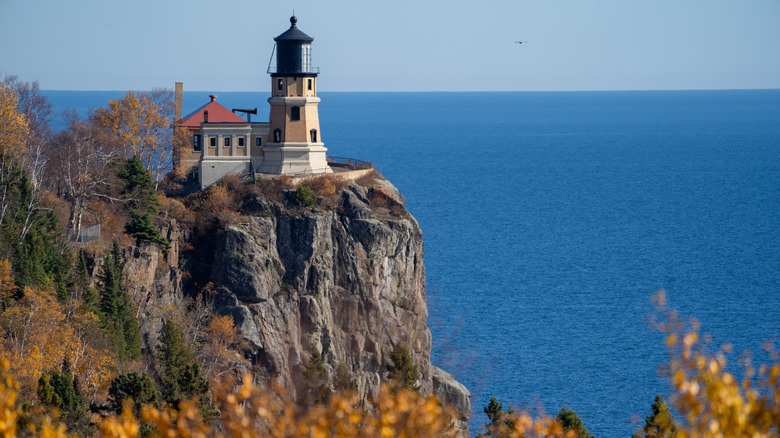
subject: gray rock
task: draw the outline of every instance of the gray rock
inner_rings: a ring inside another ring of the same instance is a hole
[[[418,367],[422,395],[435,394],[444,402],[454,407],[462,415],[453,426],[466,437],[470,404],[468,391],[451,376],[430,364],[431,334],[426,324],[425,275],[422,231],[414,218],[407,214],[383,221],[376,219],[369,200],[370,191],[352,182],[340,194],[339,208],[300,209],[293,206],[285,207],[259,200],[254,201],[252,210],[263,216],[249,216],[248,223],[228,226],[216,234],[213,258],[200,256],[199,260],[214,260],[213,266],[200,265],[187,268],[203,270],[216,287],[215,309],[221,314],[230,315],[251,347],[258,377],[276,382],[300,395],[303,370],[313,349],[321,350],[326,370],[331,379],[341,361],[347,366],[362,396],[375,396],[386,376],[389,354],[398,342],[407,345]],[[152,246],[125,250],[128,290],[137,309],[147,348],[154,348],[161,324],[161,308],[183,304],[182,277],[178,260],[172,259],[166,265],[158,248]],[[189,236],[173,224],[165,231],[178,258],[180,241]],[[390,183],[379,183],[383,191],[402,205],[405,200]]]

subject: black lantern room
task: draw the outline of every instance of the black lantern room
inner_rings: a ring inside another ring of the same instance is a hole
[[[277,67],[276,72],[272,74],[272,77],[283,76],[318,76],[311,64],[311,43],[314,39],[297,28],[297,18],[294,16],[290,17],[291,27],[286,31],[274,39],[277,44]]]

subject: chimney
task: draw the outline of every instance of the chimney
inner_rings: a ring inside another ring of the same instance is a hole
[[[217,101],[216,100],[217,96],[216,94],[212,94],[208,96],[211,98],[211,102]]]
[[[203,121],[204,123],[208,123],[208,111],[204,111],[203,114]]]
[[[175,120],[182,120],[182,112],[183,90],[183,82],[175,82]]]

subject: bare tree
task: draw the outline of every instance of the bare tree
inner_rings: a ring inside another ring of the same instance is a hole
[[[112,167],[119,152],[115,144],[115,140],[107,135],[105,131],[82,119],[74,110],[65,112],[63,116],[67,122],[67,128],[56,135],[52,140],[51,157],[49,169],[57,183],[58,190],[71,205],[70,226],[75,239],[81,235],[82,217],[88,202],[93,199],[101,197],[109,197],[115,177]]]

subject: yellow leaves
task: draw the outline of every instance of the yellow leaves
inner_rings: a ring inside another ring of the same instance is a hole
[[[151,93],[129,91],[122,99],[110,100],[105,108],[99,108],[94,111],[93,118],[97,125],[103,128],[118,140],[123,150],[125,158],[136,156],[143,162],[145,168],[150,171],[154,180],[158,182],[171,166],[172,150],[172,132],[169,121],[172,106],[170,90],[156,90]]]
[[[675,437],[767,437],[780,435],[780,387],[779,383],[780,367],[771,345],[764,345],[770,352],[770,357],[775,363],[760,366],[757,378],[748,358],[743,359],[745,380],[740,382],[727,369],[726,352],[732,351],[731,345],[727,344],[718,352],[708,351],[708,336],[701,343],[699,333],[699,324],[694,321],[684,321],[675,312],[665,312],[665,321],[656,325],[659,329],[668,333],[667,339],[671,360],[668,368],[671,376],[671,383],[675,393],[672,398],[675,406],[687,421],[679,425]]]
[[[29,133],[29,129],[27,121],[25,117],[17,108],[18,98],[14,92],[8,87],[4,83],[0,83],[0,155],[9,154],[17,159],[21,158],[24,148],[24,143]]]
[[[28,399],[33,397],[41,373],[60,368],[64,358],[68,357],[74,373],[80,376],[81,389],[91,396],[99,391],[106,392],[115,372],[113,354],[104,341],[97,322],[92,314],[74,314],[68,321],[62,304],[54,298],[53,290],[25,288],[21,300],[9,302],[8,307],[0,317],[2,323],[6,328],[6,335],[2,342],[2,355],[11,361],[12,370],[19,380],[21,394]]]
[[[0,437],[6,438],[15,437],[17,433],[17,424],[21,410],[16,404],[18,385],[12,375],[8,373],[8,361],[4,359],[0,359]]]
[[[102,437],[113,438],[134,438],[138,436],[139,430],[139,424],[132,411],[132,404],[128,402],[123,407],[122,414],[110,416],[102,419],[98,422],[98,428]]]
[[[448,429],[455,417],[453,412],[440,404],[436,397],[423,397],[414,392],[383,387],[378,395],[372,399],[372,405],[365,410],[357,393],[334,394],[326,405],[308,408],[300,407],[285,390],[268,391],[252,384],[248,374],[239,388],[230,392],[219,391],[217,403],[222,415],[223,432],[215,435],[222,437],[343,437],[407,437],[452,436],[454,431]]]

